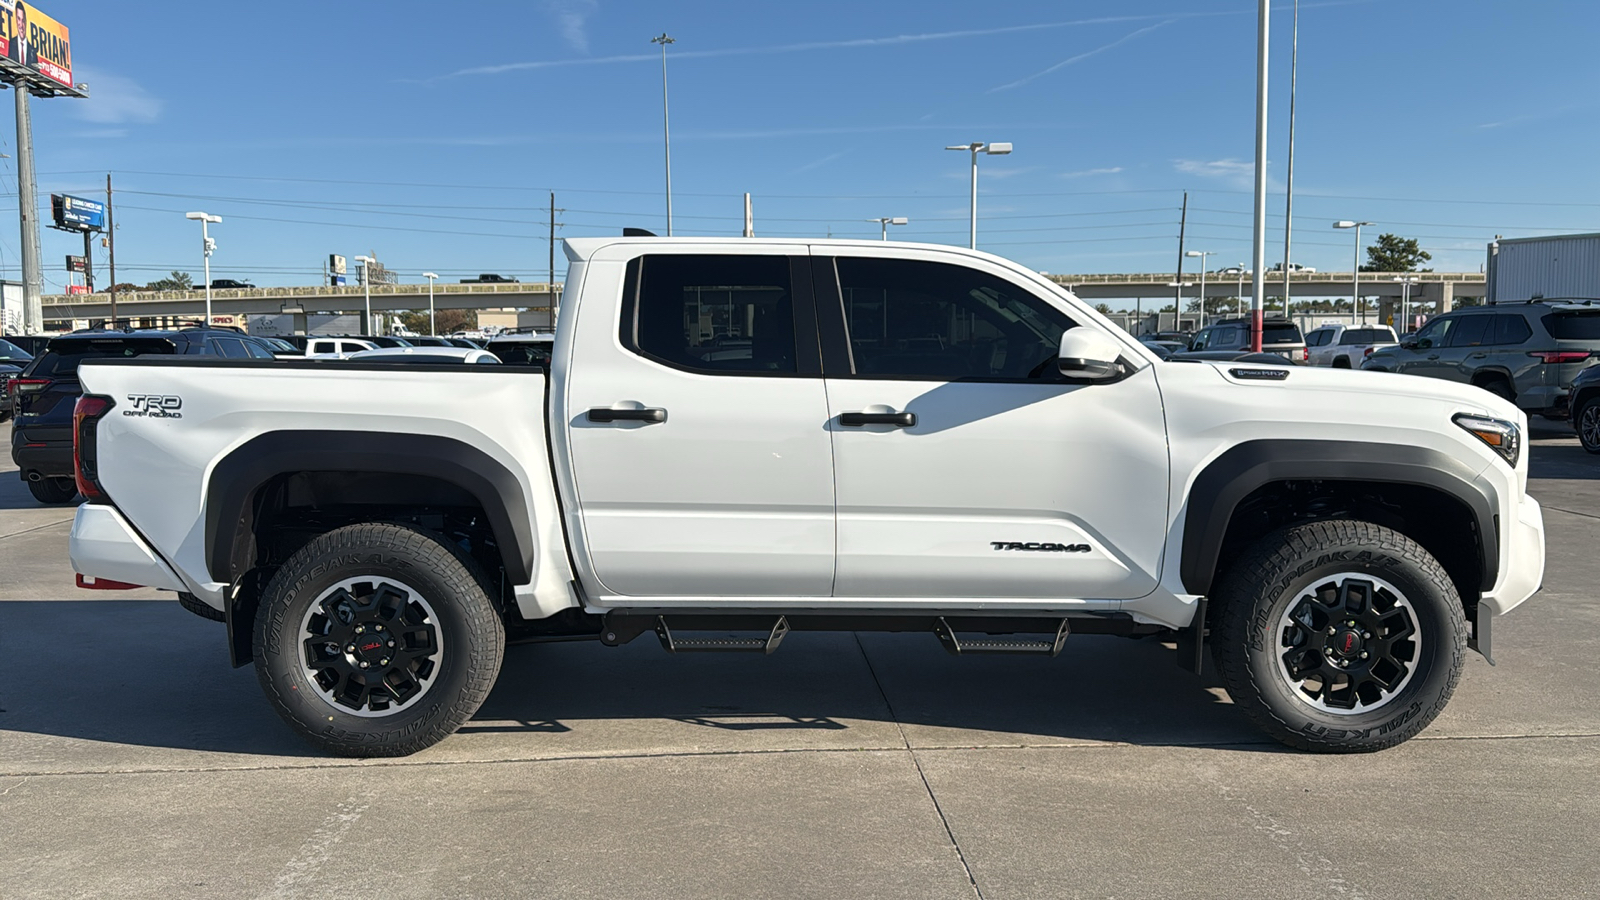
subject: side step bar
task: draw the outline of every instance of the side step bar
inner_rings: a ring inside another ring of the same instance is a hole
[[[1043,640],[998,639],[991,636],[961,639],[945,617],[939,617],[934,624],[934,632],[946,650],[953,655],[983,654],[1004,655],[1044,655],[1053,657],[1059,655],[1066,639],[1071,632],[1068,618],[1061,618],[1053,639]]]
[[[759,652],[769,655],[775,651],[790,629],[785,617],[780,615],[773,622],[765,638],[740,638],[723,637],[719,638],[688,638],[676,636],[672,633],[666,616],[656,616],[655,631],[664,649],[669,653],[688,652]]]

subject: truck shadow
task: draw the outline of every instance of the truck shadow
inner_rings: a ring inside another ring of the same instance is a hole
[[[496,687],[477,715],[438,751],[482,757],[607,754],[649,750],[800,749],[1091,742],[1235,747],[1258,752],[1281,749],[1250,726],[1220,691],[1214,672],[1198,677],[1176,668],[1173,649],[1153,641],[1075,635],[1059,658],[951,657],[930,634],[794,633],[775,654],[666,654],[649,634],[620,649],[593,642],[510,646]],[[263,697],[252,668],[229,668],[220,624],[201,620],[169,601],[0,601],[0,774],[28,770],[29,761],[72,769],[127,765],[170,765],[184,761],[184,751],[293,757],[318,756],[279,720]],[[70,642],[70,664],[64,666],[63,641]]]

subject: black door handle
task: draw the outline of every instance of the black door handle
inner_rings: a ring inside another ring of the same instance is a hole
[[[1433,354],[1429,356],[1428,355],[1427,359],[1432,360],[1436,360],[1440,358],[1440,354]]]
[[[667,420],[666,410],[662,408],[624,409],[600,408],[591,408],[587,414],[589,421],[597,423],[608,423],[620,421],[639,421],[649,423],[661,423]]]
[[[901,427],[910,427],[915,426],[917,419],[916,414],[909,412],[889,413],[847,412],[840,414],[840,424],[844,426],[861,426],[875,424],[886,424]]]

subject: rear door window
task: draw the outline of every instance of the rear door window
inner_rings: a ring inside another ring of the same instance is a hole
[[[621,339],[629,350],[675,368],[721,374],[792,374],[798,371],[794,305],[790,261],[787,256],[658,254],[642,257],[637,267],[630,266],[630,276],[637,272],[626,299]],[[537,350],[522,351],[531,357]]]
[[[215,353],[225,358],[236,359],[249,358],[242,341],[232,338],[217,338],[213,340]]]
[[[1558,340],[1600,341],[1600,309],[1593,312],[1558,312],[1549,314],[1543,317],[1543,323],[1552,336]]]
[[[1463,347],[1480,346],[1492,339],[1493,333],[1492,329],[1493,323],[1491,316],[1479,315],[1470,315],[1462,318],[1457,326],[1453,329],[1449,346],[1454,347]]]

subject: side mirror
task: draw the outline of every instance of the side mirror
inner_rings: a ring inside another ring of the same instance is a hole
[[[1419,341],[1415,340],[1408,340],[1400,343],[1400,348],[1407,350],[1415,350],[1419,348]]]
[[[1112,381],[1122,376],[1123,368],[1119,361],[1122,349],[1115,341],[1100,332],[1087,327],[1078,326],[1066,330],[1062,336],[1058,358],[1058,369],[1065,376],[1082,382],[1105,382]]]

